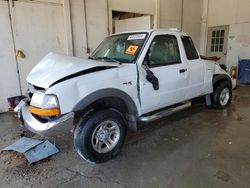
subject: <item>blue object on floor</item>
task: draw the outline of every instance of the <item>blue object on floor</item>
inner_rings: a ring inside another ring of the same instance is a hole
[[[250,60],[248,59],[241,59],[240,61],[239,59],[238,74],[238,78],[240,82],[241,83],[245,84],[250,83]]]
[[[44,142],[31,149],[24,153],[24,154],[26,158],[29,162],[29,163],[33,163],[41,160],[46,158],[59,152],[59,150],[52,144],[48,141],[44,141]]]
[[[12,150],[24,154],[29,163],[34,163],[53,155],[59,152],[58,148],[54,145],[52,144],[48,141],[47,140],[45,141],[38,140],[25,137],[23,137],[17,141],[13,144],[10,145],[3,149],[1,150],[4,151],[8,151]]]
[[[5,147],[7,148],[2,149],[4,152],[4,150],[6,151],[11,150],[16,151],[20,153],[24,153],[30,149],[40,144],[45,141],[37,140],[25,137],[22,137],[22,138],[18,140],[14,143],[9,146]]]

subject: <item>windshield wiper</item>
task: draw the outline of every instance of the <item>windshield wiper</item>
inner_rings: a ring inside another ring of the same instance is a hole
[[[126,59],[120,58],[116,58],[114,59],[122,63],[130,63],[130,61]]]
[[[123,63],[113,58],[109,57],[98,57],[96,58],[95,59],[95,60],[99,60],[104,59],[102,60],[107,60],[118,63],[118,64],[122,64]]]

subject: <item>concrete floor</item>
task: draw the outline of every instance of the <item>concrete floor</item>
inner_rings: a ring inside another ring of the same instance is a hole
[[[61,152],[51,158],[38,163],[32,166],[27,165],[26,160],[21,156],[11,152],[2,152],[0,155],[0,187],[111,187],[165,187],[172,188],[183,187],[187,188],[202,187],[223,187],[227,188],[234,187],[249,187],[250,181],[250,86],[240,86],[234,93],[232,105],[228,109],[222,110],[207,109],[200,103],[196,103],[192,108],[150,124],[144,124],[137,133],[129,133],[124,146],[119,156],[113,160],[106,163],[97,165],[89,164],[81,159],[74,150],[72,140],[72,136],[62,137],[57,141],[57,146],[60,148]],[[13,142],[19,138],[23,131],[18,127],[18,122],[13,114],[0,114],[0,149]]]

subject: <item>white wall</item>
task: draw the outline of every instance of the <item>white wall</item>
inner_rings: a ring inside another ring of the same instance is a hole
[[[177,28],[185,32],[192,37],[193,40],[195,44],[198,49],[200,48],[200,42],[202,15],[202,0],[161,0],[160,3],[160,19],[159,17],[160,28]],[[183,4],[183,10],[182,7],[182,2]]]
[[[250,59],[250,22],[246,23],[231,24],[230,26],[229,33],[229,37],[235,37],[235,39],[229,39],[228,44],[227,63],[227,64],[230,68],[233,65],[237,65],[238,63],[238,59]]]
[[[87,48],[86,38],[85,19],[84,4],[84,0],[73,0],[75,1],[70,1],[71,15],[72,31],[73,43],[73,47],[74,55],[80,57],[85,57],[88,55],[86,54]]]
[[[115,11],[129,12],[145,14],[149,14],[153,15],[155,14],[156,4],[156,0],[109,0],[109,3],[110,9],[117,10]]]
[[[88,0],[86,1],[87,19],[88,39],[89,47],[92,53],[99,44],[108,34],[108,18],[107,1],[105,0]]]
[[[193,41],[198,50],[200,49],[200,40],[201,32],[202,14],[202,0],[184,0],[183,3],[183,25],[182,30],[192,37]]]
[[[105,0],[75,0],[71,2],[71,17],[72,23],[73,43],[74,55],[80,57],[86,57],[90,54],[87,54],[87,48],[89,48],[91,53],[108,34],[108,20],[107,1]],[[86,9],[84,7],[84,1],[85,1]],[[86,18],[84,12],[86,10]],[[86,19],[86,24],[85,22]]]
[[[208,27],[218,26],[225,25],[229,25],[229,37],[228,44],[227,59],[226,61],[229,68],[233,65],[237,65],[238,61],[238,57],[250,59],[250,1],[248,0],[203,0],[203,4],[206,6],[203,9],[203,24],[205,23],[206,29],[202,29],[201,41],[206,41],[207,34],[206,33]],[[206,45],[202,45],[202,50],[206,51],[205,50]],[[208,14],[204,14],[205,11],[208,10]]]
[[[217,26],[230,24],[235,22],[235,16],[236,4],[238,0],[209,0],[208,15],[208,26]]]
[[[201,8],[202,4],[202,0],[183,0],[184,5],[183,12],[183,24],[182,21],[182,0],[125,0],[85,0],[86,8],[87,30],[88,39],[86,40],[84,5],[84,0],[75,0],[71,2],[71,11],[72,25],[73,39],[74,55],[81,57],[85,57],[89,54],[86,54],[87,42],[91,52],[92,52],[105,37],[110,34],[109,30],[112,26],[112,11],[132,12],[150,15],[153,17],[154,22],[153,24],[154,28],[176,28],[181,29],[181,25],[183,25],[183,30],[193,38],[194,42],[198,49],[200,43],[201,17],[202,12]]]
[[[248,0],[240,0],[236,1],[236,9],[234,6],[230,11],[235,15],[234,22],[230,23],[229,36],[230,38],[235,37],[235,38],[236,39],[232,40],[229,39],[228,46],[228,51],[227,62],[229,66],[234,65],[236,65],[238,61],[238,57],[242,59],[250,59],[250,1]]]
[[[159,25],[160,23],[160,28],[176,28],[181,29],[181,24],[182,4],[182,0],[161,0],[160,3],[160,15],[159,13],[160,18]]]
[[[109,35],[109,28],[112,28],[112,10],[127,12],[131,12],[151,15],[155,15],[156,7],[156,0],[139,0],[135,1],[129,0],[123,1],[125,0],[74,0],[75,1],[70,1],[71,11],[72,26],[74,55],[80,57],[87,57],[89,54],[86,53],[87,47],[90,48],[90,54],[94,50],[105,37]],[[85,18],[86,20],[87,27],[87,38],[86,40]],[[86,6],[86,18],[84,12],[84,1]]]

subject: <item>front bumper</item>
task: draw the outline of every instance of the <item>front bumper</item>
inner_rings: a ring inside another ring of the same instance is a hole
[[[41,122],[37,119],[29,112],[28,105],[23,101],[22,100],[18,106],[17,106],[15,110],[18,114],[18,116],[25,128],[26,128],[32,132],[48,137],[52,137],[69,132],[72,128],[74,118],[74,114],[73,112],[63,115],[52,121],[44,122],[46,123]]]

